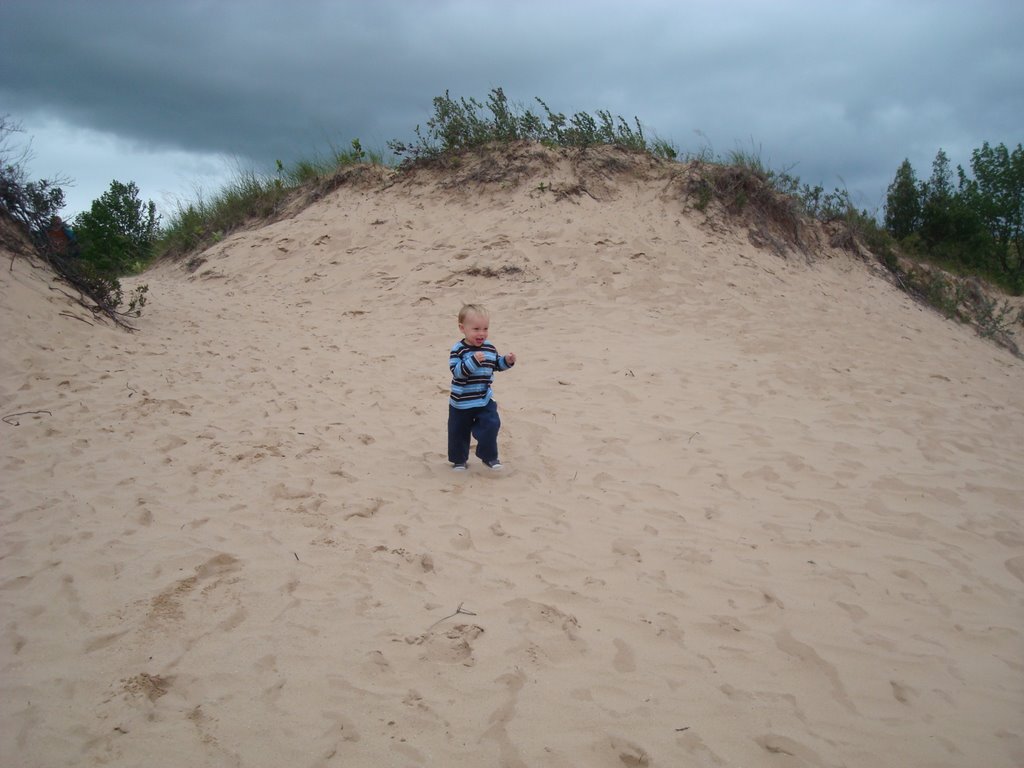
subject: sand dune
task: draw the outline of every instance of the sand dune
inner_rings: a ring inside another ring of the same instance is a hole
[[[806,232],[814,254],[774,252],[714,210],[701,214],[665,168],[530,153],[410,178],[353,179],[278,222],[231,235],[194,259],[160,266],[143,276],[152,296],[134,334],[94,324],[21,259],[3,272],[0,395],[2,446],[0,598],[3,620],[0,732],[4,765],[223,766],[1019,766],[1024,764],[1024,362],[909,300],[868,264]],[[492,341],[520,361],[496,379],[506,471],[453,474],[444,460],[448,349],[458,336],[454,314],[469,299],[490,307]]]

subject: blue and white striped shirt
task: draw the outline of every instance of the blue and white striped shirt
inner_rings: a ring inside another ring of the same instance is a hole
[[[451,393],[449,402],[452,407],[464,409],[486,406],[492,399],[491,383],[495,371],[505,371],[513,366],[503,356],[499,356],[493,344],[486,340],[481,346],[469,345],[463,338],[451,348],[449,359],[449,367],[452,373]],[[476,361],[474,354],[482,350],[486,359],[481,363]]]

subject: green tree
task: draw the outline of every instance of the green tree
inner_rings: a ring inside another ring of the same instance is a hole
[[[921,192],[915,172],[909,160],[905,159],[898,169],[895,178],[888,188],[885,212],[885,227],[896,239],[901,240],[916,232],[921,224]]]
[[[75,229],[81,248],[82,259],[100,275],[117,276],[139,270],[150,259],[158,229],[158,218],[155,205],[151,200],[145,203],[140,199],[137,185],[133,181],[126,184],[113,180],[108,191],[92,203],[90,210],[79,215],[75,221]]]
[[[1020,143],[1011,151],[1002,143],[993,148],[985,141],[981,148],[973,150],[971,158],[971,169],[975,178],[971,179],[959,168],[961,193],[966,204],[975,212],[994,242],[996,254],[1002,268],[1016,283],[1024,279],[1024,149]]]
[[[927,244],[933,247],[941,243],[948,243],[953,237],[953,216],[954,188],[952,184],[952,173],[948,157],[940,147],[932,164],[932,175],[922,187],[921,196],[921,224],[920,229],[922,237]]]

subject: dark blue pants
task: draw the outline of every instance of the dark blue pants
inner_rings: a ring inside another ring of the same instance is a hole
[[[476,454],[483,462],[498,460],[497,438],[500,427],[500,421],[496,402],[492,400],[487,405],[477,408],[459,409],[449,405],[448,430],[448,459],[452,464],[465,463],[469,457],[471,435],[477,442]]]

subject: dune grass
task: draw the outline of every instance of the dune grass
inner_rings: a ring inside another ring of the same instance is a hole
[[[228,183],[210,198],[198,193],[195,199],[179,205],[162,227],[154,255],[157,259],[167,255],[180,255],[217,241],[227,233],[251,219],[267,217],[275,213],[286,191],[281,181],[250,170],[239,170]]]
[[[356,138],[347,150],[332,148],[330,153],[299,160],[287,166],[278,159],[274,175],[240,167],[227,184],[208,198],[198,191],[193,200],[179,204],[164,223],[155,246],[154,259],[181,255],[216,242],[231,232],[249,222],[273,218],[294,191],[319,183],[343,168],[364,163],[387,165],[383,152],[365,151]]]
[[[677,159],[678,151],[671,142],[656,137],[648,138],[638,118],[634,117],[631,122],[606,110],[598,110],[592,115],[587,112],[576,112],[570,116],[553,110],[539,97],[534,98],[541,109],[539,113],[508,100],[501,87],[492,89],[485,103],[472,98],[453,98],[448,92],[433,99],[434,115],[425,123],[425,130],[417,125],[415,129],[416,140],[410,143],[394,140],[388,143],[389,148],[406,163],[429,161],[446,154],[494,143],[507,143],[515,141],[533,141],[552,147],[584,148],[599,145],[616,145],[671,160]]]

